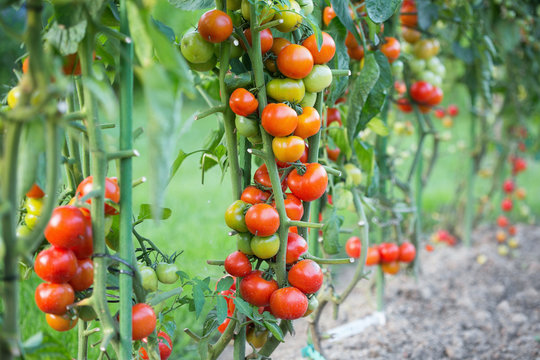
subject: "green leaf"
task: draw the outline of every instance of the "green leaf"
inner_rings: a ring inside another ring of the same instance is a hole
[[[167,208],[165,208],[161,209],[160,214],[161,212],[161,217],[157,218],[152,216],[152,208],[150,204],[141,204],[139,211],[138,219],[136,220],[145,220],[149,219],[164,220],[168,219],[171,215],[172,213],[171,209]]]
[[[280,327],[274,322],[264,321],[263,323],[265,327],[269,330],[276,339],[281,342],[284,342],[284,336],[282,331]]]
[[[19,182],[18,187],[18,196],[21,197],[29,190],[36,181],[40,167],[39,163],[44,161],[43,160],[45,148],[44,129],[43,121],[36,119],[38,120],[28,122],[23,125],[23,128],[19,146],[19,160],[17,164],[17,170]],[[60,166],[57,164],[50,164],[50,166]],[[43,190],[44,189],[43,184],[39,184]]]
[[[438,13],[439,7],[435,4],[430,1],[432,0],[417,0],[416,3],[417,7],[417,11],[418,25],[420,29],[427,30],[431,25],[438,17]]]
[[[370,144],[357,140],[354,144],[355,152],[360,166],[363,174],[366,176],[366,186],[368,189],[372,182],[374,173],[375,165],[375,155],[374,148]]]
[[[205,337],[211,333],[219,326],[220,322],[217,321],[217,317],[216,312],[215,310],[211,310],[207,315],[207,316],[203,325],[202,336],[203,337]]]
[[[330,126],[328,129],[328,133],[334,142],[339,148],[346,159],[350,159],[352,152],[352,148],[351,148],[347,134],[347,129],[343,127],[336,127]]]
[[[185,10],[190,10],[188,11],[196,10],[207,9],[215,6],[214,0],[169,0],[169,3],[173,6],[180,9]]]
[[[151,16],[152,22],[155,26],[162,34],[166,36],[166,37],[170,42],[174,42],[176,39],[175,33],[174,33],[173,29],[161,22],[162,21],[156,20],[153,16],[152,18]]]
[[[129,27],[132,38],[137,40],[134,43],[134,51],[140,63],[143,67],[149,66],[154,62],[153,55],[154,57],[153,42],[146,28],[146,22],[144,16],[146,14],[137,7],[135,2],[128,1],[126,4],[127,6],[129,20]]]
[[[367,13],[370,19],[376,23],[381,23],[389,19],[395,12],[401,4],[401,0],[366,0],[365,3]]]
[[[249,303],[238,297],[234,298],[235,309],[238,311],[242,314],[246,316],[251,317],[253,316],[253,309]]]
[[[351,32],[355,37],[358,43],[361,44],[362,40],[360,35],[350,15],[349,10],[349,1],[337,0],[331,0],[331,4],[335,12],[337,17],[349,32]]]
[[[234,279],[230,276],[225,276],[227,277],[223,277],[217,284],[216,291],[219,292],[227,290],[231,287],[234,281]]]
[[[206,301],[204,293],[203,287],[200,282],[198,282],[193,286],[192,290],[192,294],[194,302],[196,317],[197,318],[199,317],[203,309],[204,305]]]
[[[378,135],[381,136],[385,137],[389,134],[389,130],[388,128],[380,118],[372,118],[367,125],[368,128]]]
[[[347,49],[344,42],[347,35],[347,30],[340,22],[332,21],[326,31],[328,33],[332,36],[336,44],[336,52],[333,58],[328,65],[333,69],[349,69],[350,58],[347,53]],[[349,77],[345,76],[340,76],[333,79],[327,99],[326,104],[331,107],[335,104],[336,100],[344,94],[348,84]]]
[[[322,229],[323,233],[323,247],[325,252],[331,255],[339,253],[339,229],[343,222],[343,217],[337,215],[335,207],[333,208],[326,214],[330,216],[325,220],[324,225]]]
[[[103,116],[111,122],[117,122],[119,112],[118,105],[118,100],[109,82],[105,81],[99,81],[92,78],[87,77],[82,80],[85,87],[91,91],[94,96],[97,100],[100,106]]]
[[[66,27],[65,25],[60,25],[55,21],[44,36],[44,38],[60,52],[60,54],[65,55],[76,53],[79,44],[85,36],[87,24],[86,20],[83,20],[78,23],[70,27]]]
[[[216,310],[217,312],[217,323],[221,323],[226,319],[228,307],[227,302],[224,297],[218,295],[217,300]]]

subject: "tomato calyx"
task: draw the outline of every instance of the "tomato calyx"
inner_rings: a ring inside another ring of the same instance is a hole
[[[302,176],[307,172],[307,166],[305,164],[299,163],[293,163],[293,166],[296,170],[299,175]]]

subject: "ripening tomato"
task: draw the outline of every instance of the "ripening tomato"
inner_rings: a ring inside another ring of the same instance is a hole
[[[296,103],[302,100],[306,95],[304,82],[300,79],[294,79],[286,78],[282,79],[276,78],[269,81],[266,86],[267,95],[276,100],[280,102],[284,102],[287,101],[292,103]]]
[[[431,98],[434,94],[434,86],[426,81],[417,81],[411,86],[410,91],[411,98],[415,101],[421,104],[428,104]]]
[[[411,262],[415,259],[416,255],[416,249],[414,245],[412,243],[408,242],[403,242],[399,247],[399,252],[398,261],[407,263]]]
[[[367,253],[365,266],[372,266],[378,264],[380,261],[380,256],[379,252],[378,247],[369,247]]]
[[[321,119],[319,114],[315,108],[311,107],[303,107],[303,113],[298,116],[298,123],[296,128],[293,134],[302,138],[302,139],[306,139],[316,134],[319,130],[321,126]]]
[[[204,40],[202,36],[196,30],[192,30],[183,35],[181,42],[181,52],[185,59],[191,63],[196,64],[203,64],[209,62],[214,56],[214,45]]]
[[[262,190],[254,186],[248,186],[243,191],[240,199],[246,203],[251,204],[263,203],[269,198],[270,194],[269,192],[265,191]]]
[[[173,263],[163,262],[159,262],[156,267],[156,274],[159,282],[166,284],[172,284],[176,282],[179,278],[178,272],[179,270],[177,265]]]
[[[402,26],[401,31],[402,36],[406,42],[410,43],[408,44],[413,44],[420,40],[421,36],[420,32],[414,29],[404,26]]]
[[[406,86],[404,82],[396,80],[394,83],[394,88],[399,95],[403,95],[406,91]]]
[[[498,226],[503,228],[508,226],[509,225],[509,221],[507,217],[503,215],[501,215],[497,218],[497,222]]]
[[[46,195],[45,194],[41,188],[36,184],[34,183],[30,190],[26,193],[26,197],[29,198],[42,198]]]
[[[75,295],[71,286],[66,283],[59,284],[51,283],[42,283],[37,286],[35,293],[35,302],[40,310],[46,313],[58,315],[66,314],[68,306],[74,303],[75,299]]]
[[[72,315],[68,313],[62,315],[46,314],[46,321],[50,327],[57,331],[62,332],[67,331],[71,329],[76,325],[78,321],[78,317]]]
[[[258,17],[260,24],[264,24],[268,22],[274,18],[276,12],[274,8],[272,0],[265,0],[257,3],[258,9],[257,13],[259,14]],[[250,11],[251,6],[249,0],[242,0],[241,5],[241,13],[244,18],[249,22],[251,20]]]
[[[294,168],[287,178],[287,183],[293,194],[301,200],[306,201],[312,201],[321,197],[326,190],[328,182],[328,177],[326,171],[322,165],[318,163],[306,163],[306,172],[302,175]]]
[[[347,48],[347,52],[350,58],[354,60],[361,61],[364,57],[365,54],[364,49],[362,45],[355,45],[357,46]]]
[[[276,318],[290,320],[298,319],[304,315],[308,307],[308,300],[305,294],[295,287],[286,287],[277,290],[272,293],[270,300],[270,308],[271,312]]]
[[[328,156],[329,159],[335,162],[337,161],[340,154],[340,150],[339,147],[333,148],[335,149],[330,149],[327,144],[326,148]]]
[[[272,149],[275,157],[278,161],[285,162],[294,162],[300,159],[305,149],[305,143],[303,139],[298,136],[290,135],[292,136],[280,137],[275,137],[272,141]]]
[[[436,39],[422,39],[415,43],[413,50],[414,56],[419,59],[427,60],[438,54],[440,47],[440,42]]]
[[[454,104],[450,104],[452,105],[448,105],[447,110],[448,114],[453,117],[457,116],[459,112],[458,106]]]
[[[513,225],[508,227],[508,232],[510,236],[515,236],[517,232],[517,230],[516,226]]]
[[[294,132],[297,126],[298,120],[297,113],[291,108],[285,104],[281,103],[271,103],[264,108],[261,119],[261,123],[264,129],[272,136],[287,136]]]
[[[288,234],[286,256],[286,263],[289,265],[294,263],[299,260],[299,257],[308,251],[308,245],[306,240],[301,236],[293,232],[289,232]]]
[[[132,308],[132,340],[140,340],[148,336],[153,332],[156,327],[157,320],[155,313],[153,309],[150,305],[143,303],[136,303]]]
[[[247,255],[253,255],[253,252],[251,248],[251,244],[252,234],[248,232],[246,233],[238,233],[237,236],[237,249]]]
[[[323,274],[319,265],[315,261],[308,259],[300,261],[292,266],[288,273],[288,280],[290,284],[306,294],[311,294],[317,292],[321,288],[323,281]]]
[[[255,236],[251,239],[250,246],[252,251],[254,255],[261,259],[268,259],[274,257],[278,253],[280,246],[280,239],[277,233],[275,233],[269,236]]]
[[[172,341],[168,334],[164,331],[160,331],[157,335],[158,341],[158,351],[159,349],[160,360],[167,360],[172,353]],[[139,348],[139,353],[142,359],[150,359],[144,347]],[[148,342],[147,338],[143,338],[142,340],[143,344]]]
[[[525,159],[518,157],[516,157],[512,159],[512,173],[515,175],[526,170],[527,168],[527,163]]]
[[[262,164],[255,172],[253,176],[254,181],[258,184],[268,188],[272,187],[271,181],[269,175],[266,164]],[[283,184],[282,187],[283,189]]]
[[[264,54],[269,51],[272,47],[273,43],[273,37],[271,32],[270,29],[264,29],[264,30],[260,32],[261,44],[261,50],[262,54]],[[244,30],[244,34],[250,46],[252,46],[252,40],[251,31],[248,27],[248,29]]]
[[[268,330],[262,330],[262,331],[254,327],[247,327],[246,330],[246,341],[254,347],[258,349],[262,347],[267,342],[268,334]]]
[[[114,203],[118,204],[120,200],[120,189],[117,182],[111,178],[105,178],[105,198],[108,199]],[[93,176],[89,176],[81,182],[77,188],[76,192],[79,194],[78,197],[81,198],[93,190]],[[112,206],[106,203],[105,204],[105,214],[109,215],[113,215],[118,214],[118,211]],[[91,203],[92,199],[87,199],[87,203]]]
[[[287,216],[290,220],[300,220],[304,214],[304,210],[302,202],[299,198],[294,195],[290,193],[286,193],[285,196],[284,203]],[[272,205],[275,206],[275,200]]]
[[[250,232],[255,235],[264,237],[269,236],[275,233],[279,227],[280,223],[278,211],[268,204],[255,204],[249,208],[245,214],[245,224]]]
[[[326,121],[326,125],[327,127],[334,122],[336,122],[340,125],[342,125],[341,115],[338,108],[328,108],[327,111]]]
[[[444,118],[446,114],[444,109],[440,108],[436,109],[435,108],[434,114],[437,118],[441,119]]]
[[[515,187],[515,184],[513,180],[512,179],[508,179],[504,181],[503,186],[503,191],[508,194],[510,194],[514,191]]]
[[[337,15],[334,10],[333,7],[329,6],[331,7],[325,7],[323,11],[323,21],[326,26],[330,26],[329,25],[332,19],[336,17]]]
[[[414,1],[404,1],[401,7],[400,16],[400,20],[402,25],[409,27],[416,27],[418,21],[417,14],[417,10],[416,5]]]
[[[317,93],[325,89],[331,85],[333,77],[331,69],[327,65],[323,64],[321,65],[314,65],[311,71],[303,80],[305,87],[306,91],[310,93]]]
[[[76,275],[78,266],[77,259],[74,253],[68,249],[53,246],[40,252],[35,259],[34,268],[35,271],[38,276],[45,281],[53,283],[66,283]]]
[[[292,44],[282,49],[277,56],[277,65],[280,72],[288,78],[299,79],[305,78],[311,71],[314,65],[314,60],[310,51],[305,46],[294,44]]]
[[[239,232],[247,232],[248,230],[245,219],[245,213],[248,209],[249,205],[241,200],[238,200],[232,203],[228,208],[225,213],[225,221],[228,226],[233,229]]]
[[[255,120],[242,116],[236,116],[235,121],[236,130],[239,135],[250,138],[260,136],[259,123]]]
[[[290,41],[286,39],[281,37],[278,37],[273,39],[273,44],[271,50],[276,56],[286,47],[289,45],[291,45],[291,43]]]
[[[228,39],[231,35],[233,31],[233,24],[231,18],[224,12],[220,10],[214,9],[206,12],[201,16],[198,22],[198,30],[204,40],[214,43],[220,43]]]
[[[247,116],[253,113],[257,110],[258,106],[258,102],[254,95],[246,89],[242,88],[237,88],[239,89],[234,90],[229,99],[229,104],[233,112],[238,115],[243,116]]]
[[[384,273],[388,274],[393,275],[398,273],[400,269],[400,265],[398,261],[393,261],[391,262],[384,262],[381,264],[381,268]]]
[[[325,64],[331,60],[335,56],[336,47],[334,39],[327,33],[323,31],[322,34],[323,38],[322,43],[320,50],[319,50],[315,34],[308,37],[302,44],[305,47],[309,50],[313,57],[314,64]]]
[[[256,306],[269,306],[271,294],[278,289],[278,284],[274,279],[266,280],[263,276],[263,272],[259,270],[255,270],[242,279],[239,286],[240,293],[243,299],[249,303]]]
[[[435,106],[441,103],[443,98],[443,92],[441,88],[434,86],[433,85],[433,90],[430,98],[427,103],[427,104],[431,106]]]
[[[409,113],[413,111],[413,110],[412,106],[407,98],[401,98],[397,100],[397,105],[400,110],[405,113]]]
[[[94,278],[94,268],[92,259],[82,259],[78,261],[77,270],[75,275],[69,282],[69,283],[75,291],[82,291],[88,289],[93,284]]]
[[[392,262],[398,260],[399,254],[399,247],[394,243],[381,243],[378,247],[381,262],[386,263]]]
[[[45,238],[54,246],[65,248],[70,248],[82,243],[87,233],[87,221],[84,215],[80,209],[76,207],[67,205],[69,206],[60,206],[54,209],[48,224],[44,231]]]
[[[392,37],[385,37],[385,43],[381,46],[381,50],[386,57],[387,57],[389,62],[391,63],[398,59],[400,54],[400,44],[398,40],[396,38]]]
[[[287,33],[292,31],[298,28],[302,22],[301,9],[300,5],[294,0],[289,0],[290,5],[278,3],[274,6],[276,6],[278,10],[274,16],[274,20],[283,20],[283,22],[277,25],[276,29],[283,33]]]
[[[501,209],[506,212],[512,211],[513,205],[512,199],[508,198],[506,198],[502,200],[501,205]]]
[[[231,275],[237,277],[243,277],[247,275],[252,271],[252,267],[251,263],[245,254],[239,251],[235,251],[227,256],[225,260],[224,266],[226,271]]]
[[[517,199],[522,200],[526,198],[526,190],[523,188],[519,188],[515,190],[516,197]]]
[[[22,93],[22,90],[20,86],[15,86],[8,92],[7,97],[7,103],[9,108],[11,109],[15,108],[18,103]]]
[[[217,328],[217,330],[221,333],[223,333],[228,326],[231,320],[231,318],[227,317]],[[232,313],[228,313],[228,316],[232,316],[233,315]]]
[[[359,258],[361,253],[361,242],[360,238],[356,236],[351,236],[347,241],[345,247],[346,252],[349,257],[354,258]]]

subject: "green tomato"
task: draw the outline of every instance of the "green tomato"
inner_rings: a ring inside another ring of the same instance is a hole
[[[399,76],[400,77],[403,71],[404,65],[402,61],[400,60],[395,60],[391,65],[393,75],[395,76]]]
[[[361,184],[362,178],[362,173],[360,169],[353,164],[352,163],[348,163],[344,165],[344,168],[347,176],[346,180],[347,184],[351,184],[355,186],[357,186]]]
[[[333,196],[333,203],[337,210],[342,210],[346,209],[353,204],[353,195],[350,190],[346,189],[342,182],[334,187]]]
[[[29,235],[31,233],[31,229],[26,225],[22,224],[16,228],[16,236],[19,238]]]
[[[192,70],[200,72],[204,72],[212,70],[216,65],[217,63],[217,58],[214,54],[207,62],[201,63],[193,63],[189,61],[187,61],[188,65]]]
[[[306,16],[310,15],[313,11],[314,9],[314,5],[312,0],[297,0],[298,3],[304,12],[305,16]]]
[[[201,64],[205,63],[211,60],[212,56],[214,56],[214,45],[204,40],[202,36],[197,32],[197,31],[193,30],[186,33],[183,37],[181,41],[181,53],[190,63]]]
[[[438,57],[435,56],[426,61],[426,63],[427,69],[435,72],[435,71],[442,63]]]
[[[273,79],[267,83],[266,88],[268,96],[280,102],[288,101],[289,102],[300,102],[304,97],[306,89],[303,81],[292,79],[286,78],[284,79]]]
[[[435,74],[433,78],[433,80],[432,85],[436,86],[440,88],[442,87],[443,78],[440,76]]]
[[[278,12],[274,15],[274,20],[283,20],[283,23],[276,26],[277,30],[286,33],[290,32],[298,28],[302,21],[302,16],[300,15],[301,9],[300,5],[294,0],[290,0],[290,7],[285,4],[277,4]]]
[[[248,137],[248,139],[251,143],[255,145],[260,144],[264,143],[263,142],[262,136],[259,133],[257,136],[253,137]]]
[[[280,241],[279,237],[277,233],[267,237],[254,236],[251,241],[251,248],[255,256],[256,256],[262,259],[266,259],[270,258],[274,256],[278,253],[280,245]]]
[[[241,6],[241,0],[227,0],[227,9],[228,11],[232,11],[239,10]]]
[[[411,69],[411,71],[415,74],[419,74],[425,70],[426,64],[425,60],[419,59],[414,59],[410,61],[409,65]]]
[[[248,232],[249,233],[239,233],[237,236],[237,249],[243,253],[247,255],[253,255],[253,252],[251,248],[251,244],[252,234]]]
[[[157,278],[161,283],[168,284],[173,284],[179,279],[179,275],[177,273],[179,270],[176,264],[172,264],[163,262],[158,263],[156,268]]]
[[[307,92],[316,93],[321,91],[331,85],[332,79],[332,73],[330,68],[326,65],[314,65],[312,70],[303,80],[305,87]]]
[[[228,226],[233,229],[241,233],[244,232],[249,232],[245,222],[245,213],[250,205],[240,200],[238,200],[231,204],[228,208],[225,213],[225,221]]]
[[[317,94],[315,93],[306,92],[303,98],[299,104],[302,107],[312,107],[315,105]]]
[[[231,41],[231,55],[230,53],[231,58],[239,58],[244,54],[244,50],[240,44],[240,40],[238,38],[234,33],[233,36],[238,42],[236,46],[233,41],[232,43]]]
[[[104,231],[106,237],[109,233],[112,227],[113,221],[113,216],[109,215],[105,215]],[[119,215],[114,215],[117,216]]]
[[[275,14],[275,10],[273,8],[273,0],[264,0],[266,4],[259,15],[260,23],[263,24],[273,19]],[[241,7],[241,12],[243,17],[248,21],[250,21],[250,5],[249,0],[242,0]],[[260,1],[261,3],[264,1]]]
[[[236,128],[239,135],[246,137],[255,137],[260,136],[260,129],[258,121],[248,118],[241,116],[236,116],[235,123]]]
[[[157,276],[155,272],[151,267],[147,266],[140,266],[139,268],[139,272],[141,276],[142,285],[145,290],[149,292],[154,292],[157,290],[158,286],[158,280]]]
[[[308,308],[304,316],[305,317],[309,315],[319,306],[319,302],[317,298],[317,296],[312,296],[308,301]]]
[[[419,74],[418,73],[418,78],[431,84],[433,84],[435,80],[436,76],[432,71],[426,70]]]

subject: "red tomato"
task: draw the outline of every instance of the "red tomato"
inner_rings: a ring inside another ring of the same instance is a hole
[[[269,51],[272,47],[273,43],[273,37],[271,32],[270,29],[266,29],[260,32],[261,42],[261,50],[262,54],[264,54]],[[245,30],[244,29],[244,34],[250,46],[252,45],[252,38],[250,29],[249,28]]]
[[[290,284],[306,294],[311,294],[317,292],[321,288],[323,281],[323,274],[321,268],[315,261],[308,259],[300,261],[294,265],[293,265],[288,274],[288,280]]]
[[[411,86],[410,91],[411,98],[415,101],[421,104],[428,104],[431,98],[434,94],[434,89],[433,85],[425,81],[417,81]]]
[[[278,229],[280,224],[279,215],[276,209],[274,209],[270,204],[255,204],[249,208],[245,215],[246,226],[251,233],[257,236],[263,237],[273,235]]]
[[[426,251],[431,252],[435,249],[434,248],[433,245],[429,244],[426,244],[425,247]]]
[[[81,244],[84,240],[87,234],[87,221],[84,215],[79,208],[72,206],[60,206],[53,210],[51,217],[47,226],[44,231],[45,238],[54,246],[65,248],[70,248]]]
[[[347,241],[345,247],[346,252],[349,257],[354,258],[359,258],[361,253],[361,242],[360,238],[356,236],[351,236]]]
[[[402,25],[404,25],[410,27],[416,27],[417,23],[417,9],[414,1],[404,1],[401,7],[400,22],[401,20]]]
[[[399,254],[399,247],[394,243],[381,243],[378,248],[380,256],[381,262],[385,263],[389,263],[398,260]]]
[[[326,148],[328,156],[329,159],[335,162],[337,161],[340,153],[340,149],[337,147],[333,149],[330,149],[327,145]]]
[[[295,226],[291,226],[293,227],[289,227],[289,232],[293,233],[298,234],[298,228]]]
[[[332,6],[329,7],[325,7],[323,11],[323,21],[326,26],[327,26],[330,24],[331,20],[337,16]]]
[[[321,119],[319,114],[315,108],[311,107],[304,107],[302,115],[298,115],[298,123],[296,128],[293,134],[305,139],[316,134],[319,130],[321,126]]]
[[[508,179],[504,181],[503,186],[503,190],[505,193],[510,194],[514,191],[515,187],[515,184],[513,180],[509,179]]]
[[[326,123],[327,128],[331,123],[336,122],[340,125],[342,125],[341,116],[341,115],[338,109],[336,108],[328,108],[327,110]]]
[[[394,83],[394,88],[399,95],[403,95],[406,91],[406,86],[404,82],[396,80]]]
[[[240,293],[243,299],[249,303],[256,306],[265,306],[269,304],[272,293],[278,289],[278,285],[276,281],[272,279],[270,280],[263,279],[263,272],[259,270],[255,270],[242,279],[239,286]]]
[[[527,163],[525,159],[518,157],[516,157],[512,159],[512,163],[513,167],[512,173],[515,175],[526,170],[527,168]]]
[[[105,198],[110,200],[115,203],[118,204],[120,200],[120,190],[117,182],[111,178],[105,178]],[[81,182],[77,188],[76,192],[80,195],[78,195],[79,198],[83,197],[93,189],[93,176],[89,176]],[[105,214],[110,215],[114,215],[119,213],[112,205],[105,204]],[[85,202],[91,203],[92,199],[89,199]]]
[[[287,193],[284,202],[285,207],[287,216],[290,220],[300,220],[304,214],[304,210],[303,205],[301,200],[291,193]]]
[[[249,274],[252,270],[252,265],[251,263],[245,254],[239,251],[236,251],[227,256],[225,260],[225,270],[231,275],[237,277],[243,277]]]
[[[90,219],[87,215],[86,219],[85,235],[82,239],[82,241],[76,245],[71,247],[71,249],[77,258],[78,259],[85,259],[90,257],[93,253],[93,241],[92,224]],[[84,215],[84,210],[83,213]]]
[[[399,254],[398,261],[407,263],[411,262],[415,259],[416,253],[416,249],[414,245],[412,243],[408,242],[403,242],[399,247]]]
[[[299,160],[300,162],[306,164],[308,160],[309,151],[308,144],[306,144],[305,149],[303,154]]]
[[[281,103],[271,103],[264,108],[261,119],[261,123],[264,129],[272,136],[287,136],[294,132],[298,123],[298,117],[296,112],[291,108],[285,104]]]
[[[78,321],[78,317],[74,316],[74,317],[70,314],[67,313],[63,315],[46,314],[46,321],[50,327],[57,331],[62,332],[67,331],[71,329],[76,325]]]
[[[299,257],[308,251],[308,245],[305,239],[296,233],[290,231],[288,234],[286,256],[286,263],[289,265],[294,263],[298,261]]]
[[[217,328],[220,333],[223,333],[229,324],[231,320],[230,318],[226,318],[223,322],[223,323],[218,326],[218,328]],[[228,316],[232,316],[232,314],[228,314]]]
[[[75,299],[74,291],[70,285],[65,283],[60,284],[50,283],[42,283],[37,286],[35,293],[35,302],[40,310],[46,313],[58,315],[63,315],[68,311],[67,306],[68,306],[74,303]]]
[[[387,274],[393,275],[398,273],[400,268],[400,266],[399,262],[395,261],[392,262],[382,263],[381,266],[382,271]]]
[[[34,265],[34,269],[37,275],[45,281],[55,283],[63,283],[67,282],[75,276],[77,271],[77,259],[75,255],[71,250],[53,246],[40,252],[37,256]]]
[[[305,148],[305,142],[301,137],[293,135],[283,137],[274,137],[272,141],[272,147],[273,153],[277,161],[282,162],[294,162],[300,159],[304,152]]]
[[[75,275],[69,282],[69,283],[75,291],[82,291],[88,289],[93,284],[94,276],[94,270],[93,263],[92,259],[82,259],[78,261],[77,271]]]
[[[140,340],[150,335],[154,330],[156,326],[157,319],[155,313],[153,309],[150,305],[143,303],[136,303],[132,308],[132,340]]]
[[[297,319],[303,316],[307,310],[308,306],[308,300],[305,294],[296,288],[292,287],[285,287],[273,292],[270,299],[270,305],[271,313],[277,318],[289,320]]]
[[[233,24],[231,18],[225,12],[215,9],[206,12],[201,16],[198,22],[198,31],[202,37],[204,39],[209,42],[216,43],[220,43],[228,39],[231,35],[233,31]]]
[[[517,232],[517,228],[513,225],[508,227],[508,232],[510,236],[515,236]]]
[[[440,108],[434,111],[434,115],[438,118],[442,119],[445,115],[445,110]]]
[[[432,94],[429,100],[428,101],[428,105],[433,106],[435,106],[441,103],[443,98],[443,91],[439,87],[433,86],[433,89]]]
[[[273,44],[271,50],[275,55],[278,55],[281,51],[282,50],[289,45],[291,45],[291,42],[284,38],[278,37],[273,39]]]
[[[401,98],[397,100],[397,105],[400,110],[405,113],[409,113],[413,111],[412,105],[410,103],[408,99],[404,98]]]
[[[513,203],[511,199],[510,198],[506,198],[502,200],[501,205],[501,209],[506,212],[507,212],[511,211],[513,207]]]
[[[318,163],[308,163],[306,166],[306,172],[301,176],[295,168],[287,177],[287,183],[293,194],[301,200],[306,201],[312,201],[321,197],[326,190],[328,182],[328,177],[326,171],[322,165]]]
[[[26,197],[31,198],[41,198],[45,196],[45,194],[42,190],[37,184],[33,184],[33,185],[30,190],[26,193]]]
[[[449,105],[448,104],[447,110],[448,114],[453,117],[458,115],[459,111],[458,106],[453,104]]]
[[[291,44],[280,51],[277,57],[277,65],[280,72],[288,78],[299,79],[305,78],[311,71],[313,69],[314,61],[312,54],[307,48],[301,45]]]
[[[498,226],[503,228],[508,226],[509,225],[509,221],[507,217],[503,215],[501,215],[497,218],[497,222]]]
[[[308,37],[302,44],[305,47],[310,51],[313,57],[314,64],[324,64],[330,61],[335,55],[336,47],[334,39],[327,33],[322,31],[323,41],[320,50],[318,48],[317,42],[315,34]]]
[[[385,43],[381,46],[381,50],[386,57],[387,57],[389,62],[391,63],[397,59],[399,58],[400,52],[400,44],[398,40],[396,38],[392,37],[385,37]]]
[[[262,164],[255,172],[253,178],[256,183],[265,187],[270,188],[272,187],[271,181],[269,175],[266,165],[267,164]],[[284,180],[282,184],[282,190],[285,191],[287,187],[286,180]]]
[[[379,252],[378,247],[369,247],[368,250],[366,260],[366,264],[364,265],[371,266],[378,264],[380,261],[380,256]]]
[[[157,333],[158,341],[158,347],[161,360],[165,360],[169,358],[172,352],[172,340],[166,332],[161,331]],[[144,347],[139,348],[139,353],[142,359],[150,359]],[[142,340],[143,344],[148,342],[147,338],[143,338]]]
[[[265,191],[262,190],[254,186],[248,186],[243,191],[240,199],[246,203],[252,204],[263,203],[269,198],[270,194],[269,192]]]
[[[243,116],[247,116],[253,113],[257,110],[258,106],[258,102],[254,95],[246,89],[242,88],[237,88],[239,89],[234,90],[229,99],[229,104],[232,110],[235,114]]]
[[[364,49],[362,45],[355,45],[357,46],[347,48],[347,52],[350,58],[355,60],[360,61],[364,58]]]

